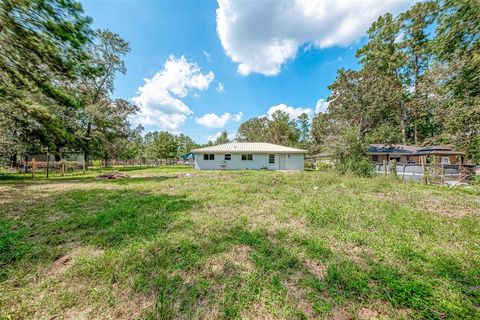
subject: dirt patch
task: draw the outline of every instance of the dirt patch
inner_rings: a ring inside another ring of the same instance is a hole
[[[107,180],[114,179],[125,179],[130,178],[130,176],[126,174],[118,172],[109,172],[107,173],[96,176],[98,177],[95,178],[99,179],[103,179]]]
[[[414,210],[421,209],[436,214],[452,217],[462,217],[466,215],[480,215],[480,211],[472,209],[458,201],[452,202],[452,199],[441,199],[425,194],[420,194],[420,196],[412,196],[405,193],[399,194],[394,194],[376,193],[367,196],[373,199],[381,201],[392,202],[397,203],[403,206],[406,206]],[[480,207],[480,200],[477,201],[478,207]]]
[[[377,299],[370,305],[361,307],[357,311],[357,319],[362,320],[370,320],[377,319],[394,318],[405,319],[410,318],[412,311],[409,309],[397,309],[393,307],[390,303]]]
[[[280,318],[270,313],[270,311],[265,309],[265,308],[262,304],[258,303],[254,303],[253,305],[247,308],[241,312],[241,316],[240,317],[241,319],[258,320],[277,320]]]
[[[62,273],[66,271],[75,261],[79,256],[97,257],[103,254],[103,250],[91,248],[73,248],[66,254],[54,261],[50,267],[49,267],[45,273],[46,276],[54,276]]]
[[[47,270],[45,274],[48,276],[51,276],[62,273],[67,269],[68,269],[77,255],[79,250],[77,249],[61,257],[54,261],[50,267]]]
[[[229,250],[209,260],[206,264],[205,269],[214,274],[220,274],[231,273],[235,272],[246,273],[251,272],[254,268],[253,264],[250,258],[250,253],[252,252],[252,248],[246,245],[236,245]]]
[[[326,277],[325,276],[326,269],[325,265],[317,261],[310,259],[305,259],[304,261],[304,265],[310,273],[312,273],[317,279],[322,280]]]
[[[357,316],[359,320],[369,320],[378,319],[379,315],[380,315],[379,311],[363,307],[363,308],[360,309]]]
[[[281,284],[287,289],[287,296],[288,300],[294,302],[294,303],[298,309],[303,311],[307,317],[307,318],[311,319],[315,318],[315,312],[312,306],[307,297],[307,293],[305,289],[299,287],[298,284],[299,280],[303,277],[303,273],[296,273],[291,276],[289,280]]]
[[[128,288],[118,293],[118,289],[114,286],[111,291],[115,293],[114,298],[115,303],[112,309],[108,308],[94,309],[90,306],[78,306],[68,309],[65,315],[65,319],[72,320],[78,320],[113,319],[120,320],[139,319],[144,311],[153,306],[155,300],[153,296],[141,295],[135,294],[132,290]]]
[[[155,300],[153,296],[142,295],[135,294],[132,290],[128,288],[123,291],[119,295],[117,299],[116,308],[112,312],[112,319],[123,320],[132,319],[136,319],[140,317],[143,312],[153,306]]]
[[[475,211],[471,209],[463,207],[459,205],[452,208],[451,203],[447,203],[441,200],[432,198],[427,200],[423,203],[423,208],[427,211],[454,218],[461,217],[472,214],[476,215],[480,214],[480,211]],[[480,207],[480,201],[476,201],[478,202],[478,207]]]
[[[331,313],[331,319],[336,320],[349,320],[354,318],[342,307],[338,306],[334,308],[333,309]]]
[[[373,253],[371,249],[356,244],[352,244],[343,249],[344,253],[353,261],[358,264],[365,264],[365,257],[373,255]]]

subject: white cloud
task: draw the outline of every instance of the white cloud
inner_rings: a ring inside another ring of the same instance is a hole
[[[224,91],[224,87],[222,83],[220,82],[219,81],[216,87],[216,91],[220,93],[223,93]]]
[[[211,62],[211,58],[210,54],[206,51],[203,51],[203,53],[205,57],[208,62]]]
[[[205,137],[210,141],[215,141],[223,132],[224,131],[220,131],[215,134],[210,136]],[[227,132],[228,139],[231,141],[235,139],[235,133],[231,133]]]
[[[271,107],[267,110],[267,115],[270,120],[272,116],[272,114],[278,110],[282,111],[288,114],[291,119],[295,119],[299,117],[301,114],[305,113],[310,116],[312,115],[312,109],[308,108],[294,107],[283,104],[279,104]]]
[[[177,131],[180,127],[193,112],[180,98],[186,97],[191,90],[206,90],[214,79],[214,73],[210,71],[206,74],[202,73],[198,65],[194,62],[190,62],[182,55],[179,59],[171,54],[166,61],[163,69],[158,72],[150,79],[145,79],[145,84],[138,88],[137,95],[131,100],[139,106],[141,110],[138,121],[144,125],[152,125],[161,129]]]
[[[362,37],[370,25],[380,15],[387,12],[398,13],[411,5],[415,0],[391,0],[387,1],[371,0],[296,0],[274,1],[250,1],[218,0],[217,19],[217,32],[226,53],[238,66],[238,72],[243,75],[247,75],[252,72],[259,73],[269,76],[279,74],[282,64],[295,57],[298,48],[305,44],[312,44],[318,48],[325,48],[335,46],[347,46]]]
[[[319,112],[323,113],[327,110],[329,102],[322,98],[320,98],[316,103],[315,107],[313,108],[296,107],[287,105],[282,103],[282,104],[275,105],[269,108],[265,117],[271,119],[274,112],[278,110],[282,111],[288,114],[291,120],[296,119],[302,114],[306,112],[310,119],[314,117],[314,113],[319,113]]]
[[[232,121],[237,122],[241,121],[243,114],[242,112],[236,113],[238,114],[225,113],[221,115],[218,115],[214,113],[211,113],[203,115],[202,117],[196,118],[196,122],[199,124],[203,125],[210,128],[223,128],[228,122]]]
[[[328,108],[329,102],[321,98],[316,102],[315,111],[315,113],[324,113],[326,112]]]

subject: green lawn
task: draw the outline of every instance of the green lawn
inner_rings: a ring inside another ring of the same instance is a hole
[[[333,173],[308,171],[302,173],[253,171],[225,172],[202,172],[180,167],[130,170],[131,180],[94,180],[95,173],[31,181],[28,176],[2,177],[0,185],[0,318],[37,319],[49,318],[84,319],[254,318],[267,319],[317,318],[354,319],[391,318],[480,318],[480,191],[473,189],[456,189],[401,182],[384,178],[360,178],[337,175]]]

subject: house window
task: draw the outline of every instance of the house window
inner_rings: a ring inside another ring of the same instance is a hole
[[[274,164],[275,162],[275,155],[273,154],[269,154],[269,164]]]
[[[231,160],[231,154],[225,154],[225,158],[226,162],[227,160]]]
[[[372,161],[374,162],[378,162],[379,160],[379,155],[372,155]]]
[[[253,155],[251,154],[242,154],[241,159],[244,160],[253,160]]]
[[[216,155],[212,154],[204,154],[204,160],[214,160],[215,157],[214,156]]]
[[[441,164],[450,164],[450,160],[449,157],[442,157],[441,160]]]

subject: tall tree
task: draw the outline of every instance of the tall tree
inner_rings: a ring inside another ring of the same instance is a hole
[[[438,86],[444,90],[446,99],[441,111],[441,120],[445,129],[441,136],[446,141],[454,144],[461,149],[466,151],[467,156],[480,164],[480,6],[477,0],[442,0],[440,4],[440,13],[436,30],[435,52],[439,60],[440,67],[446,74],[438,82]]]
[[[0,4],[0,112],[4,120],[2,124],[2,132],[10,137],[16,137],[18,141],[32,141],[51,148],[66,143],[72,139],[70,124],[67,120],[72,118],[72,113],[82,106],[81,101],[71,88],[71,83],[87,74],[90,69],[85,62],[89,58],[85,47],[92,35],[90,27],[91,19],[85,16],[80,3],[70,0],[59,1],[51,0],[2,0]],[[16,148],[17,151],[28,145],[24,144],[22,148]]]
[[[435,21],[437,13],[437,6],[435,2],[431,1],[417,3],[411,8],[399,16],[401,23],[401,32],[403,35],[403,49],[407,58],[407,62],[405,70],[405,74],[411,98],[409,105],[411,111],[414,143],[419,144],[421,140],[419,129],[422,111],[428,110],[428,92],[421,90],[425,76],[431,62],[433,52],[432,43],[428,33],[428,28]]]
[[[182,133],[176,137],[177,142],[179,147],[178,148],[178,156],[182,155],[189,152],[193,149],[194,149],[200,146],[192,139],[188,136]]]
[[[58,81],[76,79],[85,72],[84,63],[88,56],[85,50],[85,46],[91,37],[90,18],[84,16],[82,6],[77,2],[70,0],[59,1],[51,0],[3,0],[0,4],[0,68],[2,84],[0,97],[18,100],[19,103],[26,98],[21,96],[24,90],[33,90],[53,99],[58,103],[73,106],[78,106],[76,102],[63,87],[58,85]]]
[[[256,117],[248,120],[244,122],[240,125],[236,135],[236,140],[240,142],[266,142],[266,137],[268,121],[267,117]]]
[[[86,106],[81,115],[82,128],[78,133],[78,138],[82,141],[81,145],[84,152],[85,161],[89,160],[90,153],[93,152],[92,148],[97,144],[95,130],[99,129],[99,125],[104,121],[103,117],[107,116],[111,103],[109,95],[114,91],[114,80],[117,73],[125,73],[126,69],[123,58],[130,50],[129,44],[118,35],[108,30],[97,30],[95,33],[96,37],[96,41],[89,46],[90,58],[89,63],[94,71],[90,76],[82,78],[80,83],[85,101]]]
[[[216,145],[228,143],[230,142],[230,138],[229,140],[228,134],[226,130],[223,130],[216,138],[214,144]]]
[[[332,124],[328,113],[322,113],[320,112],[315,114],[312,120],[311,129],[311,137],[313,148],[313,153],[319,152],[324,147],[328,137],[336,133],[333,131],[335,128]]]
[[[92,120],[95,125],[95,130],[93,131],[92,140],[95,144],[94,153],[97,157],[103,157],[105,161],[114,158],[122,158],[124,157],[129,138],[132,133],[131,125],[128,118],[136,113],[139,109],[138,107],[123,99],[117,99],[110,103],[98,106],[96,111],[95,116]]]
[[[266,141],[271,143],[290,146],[294,146],[298,145],[299,140],[300,136],[300,131],[297,127],[295,121],[291,120],[288,114],[280,110],[277,110],[272,114],[271,119],[268,123],[266,133]]]
[[[309,117],[307,113],[302,113],[297,119],[297,126],[299,130],[300,134],[299,143],[299,147],[306,149],[309,149],[311,142],[310,121]]]
[[[154,159],[173,159],[177,157],[178,149],[178,143],[175,136],[171,133],[165,131],[155,132],[148,133],[145,137],[146,148],[146,152],[147,158]]]
[[[407,143],[407,131],[406,126],[407,116],[406,112],[407,94],[407,89],[404,85],[404,80],[403,71],[407,62],[405,53],[403,52],[401,43],[397,40],[400,36],[400,28],[401,24],[399,20],[394,18],[389,12],[376,20],[368,30],[368,42],[361,48],[357,52],[357,56],[364,68],[370,69],[382,86],[375,86],[370,89],[379,89],[377,103],[385,105],[397,115],[403,143]]]

